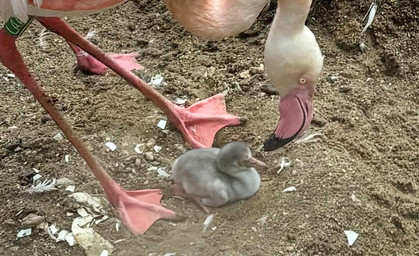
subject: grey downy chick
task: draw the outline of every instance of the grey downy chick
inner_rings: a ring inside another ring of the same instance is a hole
[[[254,167],[267,168],[266,164],[252,157],[250,149],[243,143],[238,142],[234,142],[225,145],[221,148],[216,148],[194,149],[187,152],[175,160],[172,169],[172,173],[175,184],[173,188],[175,195],[191,199],[197,203],[205,212],[209,212],[206,206],[215,207],[219,207],[225,204],[230,203],[249,198],[257,192],[260,186],[260,178],[258,173]]]

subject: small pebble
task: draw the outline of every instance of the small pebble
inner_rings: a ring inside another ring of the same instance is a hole
[[[146,152],[144,155],[145,159],[149,161],[153,161],[154,159],[153,153],[151,152]]]
[[[142,162],[140,158],[136,158],[138,159],[135,159],[135,163],[137,166],[141,166],[141,162]]]
[[[21,223],[21,227],[25,229],[26,228],[36,227],[39,224],[44,221],[45,217],[43,216],[39,216],[34,214],[30,214],[23,218]]]
[[[295,247],[293,246],[288,246],[284,249],[288,252],[290,252],[295,250]]]
[[[150,138],[146,144],[147,147],[151,148],[156,144],[156,140],[152,138],[151,139]]]
[[[142,143],[141,144],[137,144],[135,148],[133,149],[137,152],[135,153],[142,154],[144,152],[146,145]]]
[[[4,224],[9,225],[16,225],[15,221],[11,219],[6,219],[4,222]]]
[[[40,120],[42,124],[43,123],[44,124],[49,121],[52,120],[50,116],[49,115],[46,115],[42,116]]]
[[[329,82],[333,84],[338,81],[338,77],[334,75],[331,75],[329,78]]]

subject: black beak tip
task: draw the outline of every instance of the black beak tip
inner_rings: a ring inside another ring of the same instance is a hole
[[[273,151],[287,144],[293,140],[297,135],[297,134],[289,138],[284,139],[282,138],[275,137],[274,133],[273,135],[272,133],[267,140],[264,143],[263,147],[264,151]]]

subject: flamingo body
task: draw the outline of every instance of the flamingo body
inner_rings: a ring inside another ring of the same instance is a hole
[[[175,19],[194,35],[204,38],[214,40],[218,40],[230,36],[235,35],[249,28],[254,22],[263,8],[269,4],[270,0],[195,0],[166,0],[166,6],[172,14]]]

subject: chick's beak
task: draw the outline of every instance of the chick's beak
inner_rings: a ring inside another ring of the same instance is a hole
[[[251,159],[241,161],[239,164],[242,166],[251,167],[258,169],[262,169],[262,170],[267,168],[268,166],[263,162],[253,157],[249,158]]]

